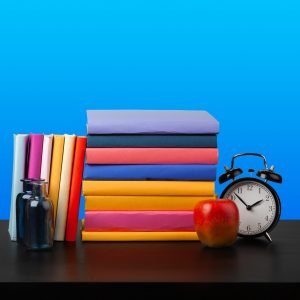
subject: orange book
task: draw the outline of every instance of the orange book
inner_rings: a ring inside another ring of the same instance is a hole
[[[118,241],[116,242],[125,241],[127,242],[132,241],[198,241],[198,237],[196,232],[175,232],[177,231],[171,232],[88,232],[84,230],[82,232],[82,241],[92,242],[101,241],[107,242]]]
[[[61,172],[63,156],[64,148],[64,139],[65,139],[63,135],[54,135],[52,157],[51,168],[49,186],[49,193],[48,195],[53,204],[54,216],[54,220],[55,222],[56,218],[58,202],[60,186]]]
[[[68,241],[76,241],[77,228],[78,224],[78,217],[80,202],[81,193],[82,177],[84,165],[85,152],[86,146],[86,137],[77,137],[76,140],[74,156],[71,181],[70,192],[68,207],[66,227],[65,240]]]

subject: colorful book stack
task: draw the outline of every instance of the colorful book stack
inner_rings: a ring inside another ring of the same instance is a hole
[[[87,127],[88,134],[83,186],[83,193],[85,197],[85,216],[82,241],[124,241],[197,240],[193,222],[193,210],[196,203],[202,200],[215,198],[216,165],[218,161],[217,136],[219,129],[219,124],[210,114],[204,111],[103,110],[87,111],[88,122]]]
[[[16,240],[16,198],[19,193],[23,192],[23,186],[20,180],[26,178],[43,179],[48,183],[47,190],[48,196],[52,201],[54,210],[55,230],[54,239],[58,241],[68,240],[69,241],[75,241],[76,237],[81,188],[86,142],[86,137],[78,137],[72,135],[15,134],[14,139],[13,174],[12,185],[11,205],[9,227],[9,233],[12,240]]]

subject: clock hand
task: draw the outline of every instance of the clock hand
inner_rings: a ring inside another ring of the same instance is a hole
[[[248,210],[251,208],[238,194],[234,193],[239,200],[245,205]]]
[[[262,200],[260,200],[254,203],[255,204],[250,205],[250,209],[251,208],[255,206],[258,205],[262,202],[264,201]]]

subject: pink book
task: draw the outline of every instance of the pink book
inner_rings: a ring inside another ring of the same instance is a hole
[[[194,231],[193,211],[87,211],[85,214],[85,224],[84,222],[85,231],[140,231],[138,232],[147,231],[156,231],[154,232],[163,231]]]
[[[51,164],[52,156],[53,139],[53,135],[52,134],[50,135],[44,135],[43,144],[42,156],[41,171],[40,178],[45,180],[47,182],[46,189],[47,194],[48,194],[50,175]]]
[[[43,151],[43,142],[44,136],[41,134],[30,134],[30,148],[29,153],[28,172],[27,177],[30,178],[40,178],[41,174],[42,153]]]
[[[87,148],[86,153],[86,158],[87,164],[218,164],[218,149],[214,148]]]

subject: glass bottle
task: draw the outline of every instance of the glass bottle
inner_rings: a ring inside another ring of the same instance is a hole
[[[16,217],[17,237],[17,242],[21,244],[23,244],[24,240],[24,236],[25,216],[25,205],[27,200],[31,197],[32,193],[32,184],[30,184],[34,181],[41,182],[39,181],[44,181],[44,179],[26,178],[21,180],[22,183],[23,181],[23,192],[18,194],[16,198]]]
[[[24,243],[26,248],[30,250],[40,250],[49,249],[53,247],[54,230],[53,213],[53,205],[51,200],[46,197],[46,182],[40,182],[31,182],[32,186],[32,194],[30,198],[26,201],[25,208],[25,224],[24,228],[25,230],[25,234]]]

